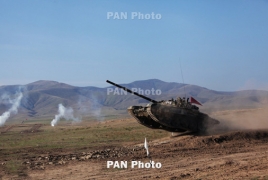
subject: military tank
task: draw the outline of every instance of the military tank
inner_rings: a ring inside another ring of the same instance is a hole
[[[161,129],[172,132],[183,132],[187,131],[196,132],[202,132],[220,123],[219,121],[208,116],[207,114],[200,112],[198,107],[194,105],[194,103],[199,104],[194,98],[190,103],[188,99],[178,97],[175,101],[174,99],[157,101],[133,91],[108,80],[106,82],[111,84],[128,92],[147,100],[151,102],[145,106],[131,106],[127,109],[129,114],[135,118],[139,123],[149,128],[154,129]]]

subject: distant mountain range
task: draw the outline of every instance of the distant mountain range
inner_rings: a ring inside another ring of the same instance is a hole
[[[18,114],[10,116],[13,119],[53,119],[58,110],[58,104],[62,103],[65,107],[73,107],[75,116],[85,117],[89,117],[97,119],[103,119],[110,117],[122,115],[126,115],[127,113],[126,109],[132,105],[144,105],[148,103],[148,101],[129,93],[126,95],[122,92],[114,87],[107,84],[108,88],[89,87],[78,87],[53,81],[46,81],[42,80],[24,85],[18,85],[0,86],[0,112],[1,114],[10,108],[11,105],[7,97],[11,99],[15,97],[16,92],[22,91],[24,95],[18,110]],[[210,90],[206,88],[194,85],[184,84],[172,82],[166,82],[155,79],[148,79],[120,85],[130,88],[136,88],[152,99],[159,101],[161,100],[175,98],[178,96],[184,97],[185,95],[188,97],[192,96],[204,105],[199,108],[203,112],[209,113],[215,111],[235,109],[256,108],[263,107],[268,105],[268,91],[256,90],[247,90],[232,92],[223,92]],[[152,89],[154,90],[154,94],[152,93]]]

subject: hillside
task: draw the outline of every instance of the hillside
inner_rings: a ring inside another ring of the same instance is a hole
[[[58,104],[62,103],[65,106],[73,108],[75,116],[85,117],[86,116],[101,120],[112,116],[127,115],[126,108],[132,105],[144,105],[148,103],[148,101],[129,93],[126,95],[119,90],[116,91],[114,86],[109,86],[106,88],[90,87],[77,87],[66,84],[53,81],[43,81],[43,80],[24,85],[20,85],[0,86],[0,92],[1,96],[0,101],[0,112],[1,114],[10,108],[11,105],[7,97],[11,99],[15,97],[15,92],[22,91],[24,96],[19,107],[17,115],[11,115],[11,119],[32,119],[53,118],[58,109]],[[130,89],[135,88],[145,95],[146,91],[151,93],[147,96],[156,100],[161,100],[175,98],[178,96],[192,96],[194,97],[204,105],[200,107],[201,111],[209,113],[222,110],[256,108],[268,106],[268,91],[254,90],[250,90],[231,92],[222,92],[210,90],[206,88],[194,85],[185,84],[170,82],[166,82],[155,79],[148,80],[137,81],[127,84],[121,84]],[[161,94],[152,93],[152,89],[161,91]]]

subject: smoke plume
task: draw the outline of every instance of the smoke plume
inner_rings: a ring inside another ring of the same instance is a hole
[[[102,113],[103,107],[99,102],[99,99],[94,95],[90,95],[89,97],[79,96],[79,100],[77,104],[78,109],[80,114],[83,114],[87,116],[90,115],[90,116],[95,118],[96,120],[100,120],[100,121],[104,120],[104,117]]]
[[[17,93],[17,97],[15,99],[11,100],[10,100],[9,96],[3,97],[3,96],[1,97],[9,100],[9,103],[13,104],[12,105],[10,109],[2,114],[0,117],[0,126],[4,125],[7,120],[10,116],[12,114],[17,114],[19,105],[20,105],[21,100],[23,96],[23,95],[21,92]]]
[[[98,120],[102,120],[105,118],[101,116],[102,107],[101,106],[98,102],[98,101],[97,97],[96,97],[92,95],[91,98],[92,101],[91,106],[91,112],[97,119]]]
[[[59,104],[58,107],[58,114],[54,116],[56,117],[51,121],[51,126],[55,126],[61,118],[63,118],[67,120],[71,120],[77,122],[81,121],[80,120],[80,118],[75,118],[73,114],[73,109],[71,107],[67,108],[65,107],[61,104]]]

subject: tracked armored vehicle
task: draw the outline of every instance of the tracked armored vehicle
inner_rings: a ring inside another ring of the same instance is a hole
[[[128,113],[132,116],[141,124],[149,128],[154,129],[161,129],[172,132],[183,132],[187,131],[196,132],[201,132],[218,124],[219,124],[219,121],[210,117],[206,114],[200,112],[198,107],[192,103],[200,104],[194,98],[192,102],[192,96],[190,102],[184,98],[182,100],[179,96],[176,100],[168,100],[156,101],[147,97],[132,91],[131,90],[112,82],[108,80],[106,82],[111,84],[128,92],[138,96],[151,102],[146,106],[130,106],[128,109]]]

